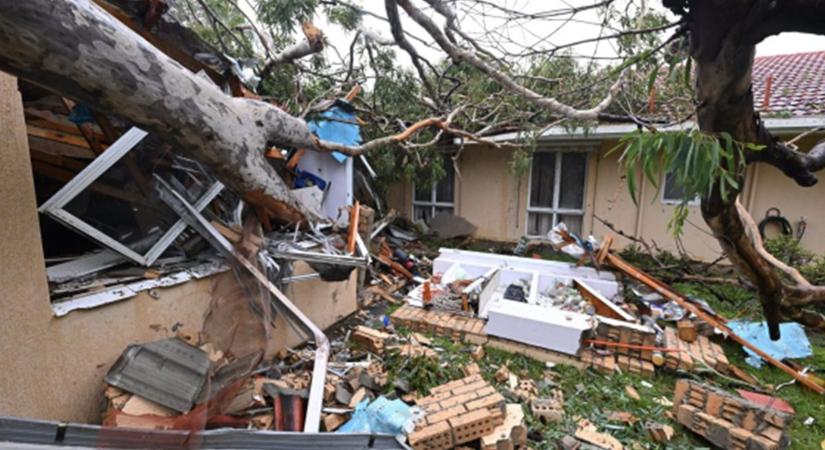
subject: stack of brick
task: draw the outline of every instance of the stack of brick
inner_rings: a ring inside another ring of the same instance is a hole
[[[670,369],[675,370],[679,369],[688,371],[707,366],[725,374],[729,369],[729,363],[723,349],[717,344],[709,340],[706,336],[698,335],[693,342],[687,342],[680,338],[678,333],[673,327],[666,327],[664,335],[664,347],[671,349],[679,349],[679,352],[668,352],[665,356],[665,366]]]
[[[432,388],[429,396],[418,399],[417,403],[426,413],[425,417],[417,426],[415,431],[409,435],[409,443],[415,449],[437,450],[450,449],[462,444],[474,441],[492,433],[504,423],[504,397],[478,375],[473,375]]]
[[[607,374],[611,374],[615,371],[616,365],[616,359],[615,354],[611,351],[600,351],[595,349],[585,348],[580,351],[579,357],[586,366],[603,373]]]
[[[379,354],[383,353],[385,341],[392,336],[387,333],[377,330],[362,325],[358,325],[350,337],[355,341],[363,345],[372,352]]]
[[[716,446],[731,450],[779,450],[787,448],[790,443],[785,430],[794,416],[772,408],[767,408],[711,386],[685,379],[677,382],[674,399],[674,412],[679,423],[700,435]]]
[[[656,335],[654,330],[634,324],[627,324],[614,320],[610,321],[601,321],[597,327],[596,336],[601,340],[627,345],[628,346],[613,346],[609,347],[616,353],[616,365],[624,371],[652,377],[656,371],[653,362],[653,349],[656,345]],[[635,347],[647,347],[645,348],[632,348]]]
[[[484,330],[484,320],[454,313],[431,310],[405,305],[397,309],[390,317],[396,324],[400,324],[415,331],[428,332],[441,336],[451,337],[457,340],[473,340],[467,338],[473,336],[478,340],[482,340],[485,335]]]

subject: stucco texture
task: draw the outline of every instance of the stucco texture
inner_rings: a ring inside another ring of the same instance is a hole
[[[681,246],[691,257],[702,260],[712,260],[721,256],[721,248],[704,222],[698,205],[689,207],[689,214],[681,236],[676,240],[668,228],[675,206],[662,202],[662,192],[639,174],[638,185],[639,203],[634,203],[629,193],[624,170],[619,162],[620,152],[608,152],[617,145],[616,139],[585,143],[579,142],[573,145],[593,147],[588,162],[585,197],[586,201],[582,232],[599,237],[609,233],[616,236],[616,249],[631,244],[631,240],[619,236],[603,223],[602,219],[628,235],[639,237],[663,250],[677,252]],[[478,226],[475,237],[484,239],[515,241],[526,234],[527,176],[517,179],[508,169],[513,152],[480,145],[469,145],[463,150],[459,166],[461,177],[456,177],[456,213]],[[801,217],[807,222],[807,231],[801,242],[803,246],[818,253],[825,253],[825,241],[815,239],[825,228],[825,219],[820,200],[825,194],[825,181],[810,188],[803,188],[771,166],[757,164],[749,167],[741,199],[758,223],[770,207],[778,207],[796,230]],[[408,217],[411,213],[411,191],[409,183],[398,183],[390,189],[388,204]],[[571,143],[542,143],[539,150],[570,149]],[[806,152],[822,135],[806,137],[797,144]]]

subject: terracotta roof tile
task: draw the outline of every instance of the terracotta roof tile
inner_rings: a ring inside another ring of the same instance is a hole
[[[767,116],[786,115],[795,116],[816,115],[825,113],[825,51],[759,57],[755,58],[753,73],[754,105],[762,114]],[[770,94],[766,102],[765,95],[770,83]]]

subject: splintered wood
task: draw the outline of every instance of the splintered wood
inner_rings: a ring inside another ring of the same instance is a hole
[[[504,406],[504,397],[478,375],[473,375],[432,388],[427,396],[417,400],[417,404],[425,411],[426,415],[409,436],[410,445],[415,449],[437,450],[449,449],[494,433],[504,422],[505,413]]]

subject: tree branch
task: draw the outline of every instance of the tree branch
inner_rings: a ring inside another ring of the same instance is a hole
[[[610,104],[620,89],[624,71],[619,75],[617,79],[609,89],[604,99],[592,108],[581,110],[562,103],[553,98],[543,96],[518,83],[501,71],[494,68],[479,58],[473,53],[452,44],[431,19],[412,4],[410,0],[385,0],[389,2],[394,2],[401,6],[410,17],[430,34],[439,46],[455,61],[467,63],[495,80],[505,88],[527,100],[569,118],[584,120],[598,120],[599,116]]]
[[[323,35],[322,31],[310,22],[305,22],[302,26],[302,30],[307,40],[299,42],[288,47],[273,56],[264,66],[261,70],[260,76],[262,80],[267,78],[275,66],[282,64],[291,62],[309,55],[320,52],[324,48]]]

